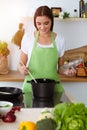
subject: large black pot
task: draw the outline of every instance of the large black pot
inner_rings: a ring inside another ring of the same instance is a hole
[[[54,88],[57,83],[61,83],[58,81],[57,81],[49,79],[36,79],[37,83],[36,84],[34,80],[28,81],[26,82],[31,83],[33,92],[33,96],[37,98],[49,98],[53,97],[54,93]]]
[[[20,95],[21,93],[22,95],[22,90],[18,88],[12,87],[0,87],[0,99],[3,99],[1,100],[6,99],[4,100],[9,99],[14,99],[19,97]]]

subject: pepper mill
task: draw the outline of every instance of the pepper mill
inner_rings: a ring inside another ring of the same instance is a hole
[[[84,7],[84,0],[80,0],[79,3],[79,17],[83,18],[81,17],[83,17],[84,10],[85,12]]]

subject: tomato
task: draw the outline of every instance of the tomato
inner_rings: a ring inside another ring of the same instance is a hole
[[[15,106],[12,108],[12,111],[16,112],[14,111],[20,111],[21,110],[20,106]]]
[[[84,65],[85,64],[81,63],[76,67],[83,67]]]

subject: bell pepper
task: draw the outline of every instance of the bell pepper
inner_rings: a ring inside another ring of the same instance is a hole
[[[25,122],[21,122],[19,128],[19,130],[36,130],[36,124],[34,122],[24,121]]]

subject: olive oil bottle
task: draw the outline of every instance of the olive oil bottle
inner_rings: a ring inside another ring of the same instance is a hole
[[[83,18],[83,14],[85,10],[84,9],[84,0],[80,0],[79,3],[79,17]]]

